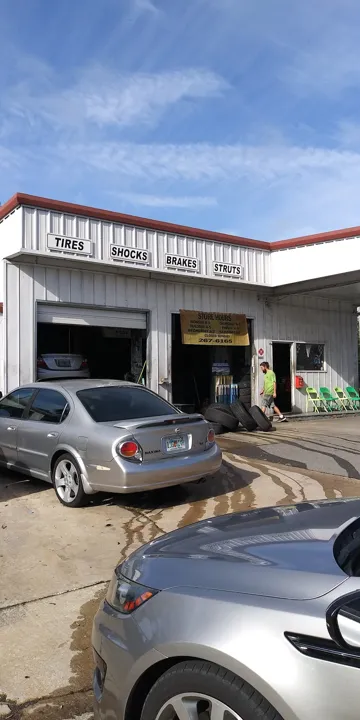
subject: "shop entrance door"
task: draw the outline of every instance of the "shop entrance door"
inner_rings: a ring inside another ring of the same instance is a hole
[[[273,342],[273,369],[276,375],[277,381],[277,395],[276,404],[282,412],[288,413],[292,411],[291,392],[291,343]]]

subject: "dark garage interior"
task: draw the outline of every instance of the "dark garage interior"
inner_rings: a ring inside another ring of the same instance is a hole
[[[252,336],[252,320],[247,321],[250,345],[245,347],[237,346],[215,346],[187,345],[182,343],[180,315],[173,313],[172,318],[172,382],[173,404],[180,406],[188,406],[193,408],[197,411],[202,411],[209,402],[213,402],[213,384],[214,380],[213,365],[220,362],[228,362],[230,369],[230,373],[233,378],[233,382],[239,384],[241,397],[245,404],[250,405],[251,399],[251,358]]]
[[[54,323],[43,323],[39,322],[37,326],[37,356],[48,353],[80,354],[87,359],[91,378],[114,379],[124,379],[125,373],[132,372],[137,381],[146,360],[146,330],[119,328],[110,328]],[[146,379],[146,372],[142,375]]]

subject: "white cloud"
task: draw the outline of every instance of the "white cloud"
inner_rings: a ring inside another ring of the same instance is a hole
[[[341,146],[344,146],[348,148],[356,149],[360,149],[360,126],[358,123],[348,120],[342,120],[338,126],[337,139]]]
[[[131,185],[135,190],[131,195],[136,205],[136,187],[157,189],[156,196],[146,195],[142,198],[148,206],[166,207],[165,202],[158,204],[163,195],[157,191],[167,183],[179,189],[179,196],[188,198],[191,194],[216,198],[219,211],[219,229],[225,227],[225,222],[232,222],[227,227],[237,228],[237,234],[264,239],[277,239],[360,224],[358,197],[360,182],[360,152],[314,147],[291,146],[271,144],[261,146],[192,144],[188,145],[140,145],[128,143],[98,143],[100,144],[62,146],[56,149],[57,154],[72,163],[67,174],[80,167],[87,178],[94,177],[107,188]],[[204,225],[207,221],[201,218],[201,204],[198,204],[199,216],[196,225]],[[179,203],[172,207],[185,207]],[[130,194],[124,190],[125,196]]]
[[[70,87],[53,89],[57,79],[44,76],[40,89],[36,87],[34,82],[26,81],[19,84],[3,97],[4,111],[33,123],[40,119],[59,128],[76,127],[83,124],[94,125],[102,127],[111,125],[121,127],[152,122],[164,113],[167,109],[183,100],[193,100],[219,96],[227,87],[226,82],[218,75],[210,71],[198,69],[188,69],[170,72],[154,73],[138,73],[130,75],[112,72],[103,67],[97,66],[83,72],[79,80]]]
[[[61,145],[56,149],[59,156],[68,158],[70,162],[80,163],[108,173],[138,178],[182,180],[201,182],[220,180],[233,182],[241,178],[256,178],[263,181],[277,181],[290,176],[305,176],[310,173],[323,172],[344,173],[346,169],[359,167],[360,157],[358,153],[345,150],[334,150],[323,148],[280,145],[248,146],[239,144],[233,145],[214,145],[202,143],[182,145],[168,144],[145,144],[106,142],[99,143],[76,144],[69,146]]]
[[[159,10],[154,3],[150,0],[131,0],[134,4],[136,9],[137,9],[141,12],[148,12],[158,14]]]
[[[9,170],[20,167],[22,159],[20,155],[14,152],[8,148],[4,146],[0,145],[0,170]]]
[[[207,227],[208,221],[205,209],[217,204],[218,224],[213,229],[233,228],[236,234],[263,239],[277,239],[360,224],[358,196],[360,184],[360,152],[314,147],[289,146],[269,142],[261,146],[196,144],[182,145],[119,143],[98,143],[48,145],[39,155],[28,149],[15,148],[14,153],[0,148],[1,190],[3,200],[22,186],[11,187],[11,192],[5,192],[5,179],[15,175],[26,178],[26,168],[32,167],[33,174],[41,176],[42,187],[58,182],[58,189],[45,192],[36,185],[28,191],[73,199],[80,188],[91,188],[97,204],[106,205],[106,197],[112,195],[134,206],[172,208],[177,211],[167,217],[182,222],[181,210],[192,209],[197,211],[195,225]],[[16,164],[20,157],[22,165],[22,175]],[[85,192],[84,202],[90,204]],[[167,190],[171,183],[171,195]]]
[[[354,47],[349,40],[340,43],[340,48],[338,53],[335,48],[339,45],[339,40],[332,42],[319,42],[318,46],[309,51],[300,52],[293,63],[284,72],[284,77],[287,81],[290,88],[302,95],[319,94],[334,98],[346,90],[358,87],[360,83],[360,59],[359,46]]]
[[[358,37],[358,29],[360,21],[360,7],[357,0],[327,0],[326,3],[305,2],[297,4],[295,15],[297,21],[297,32],[289,32],[290,17],[286,14],[284,28],[288,36],[288,45],[289,59],[283,63],[281,74],[286,81],[289,90],[303,97],[314,95],[318,102],[324,98],[335,98],[345,91],[358,87],[360,83],[360,53]],[[285,47],[285,33],[283,37]]]
[[[206,196],[178,196],[156,195],[137,193],[116,193],[117,197],[130,204],[139,206],[148,207],[199,208],[216,206],[217,202],[216,197]]]

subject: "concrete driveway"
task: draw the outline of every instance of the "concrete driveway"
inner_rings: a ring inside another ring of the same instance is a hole
[[[1,572],[0,597],[0,646],[7,662],[0,665],[0,714],[8,712],[8,717],[50,720],[91,720],[91,678],[92,666],[90,639],[92,619],[116,563],[135,548],[158,535],[205,517],[273,504],[290,504],[297,501],[360,495],[360,460],[356,439],[360,421],[356,418],[282,424],[273,433],[231,434],[219,439],[224,451],[224,463],[220,472],[204,484],[127,498],[98,496],[86,509],[72,510],[60,506],[51,487],[16,475],[0,475],[0,550]]]
[[[260,460],[284,464],[288,466],[348,477],[360,479],[360,416],[346,416],[296,421],[285,423],[274,422],[274,431],[269,433],[239,433],[226,435],[221,443],[224,448],[231,449],[249,459]]]

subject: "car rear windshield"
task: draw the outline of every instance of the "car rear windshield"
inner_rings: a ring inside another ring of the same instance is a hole
[[[107,386],[81,390],[77,392],[77,396],[93,420],[98,423],[105,422],[118,422],[131,419],[177,414],[177,410],[163,399],[149,391],[140,387],[123,386]]]

